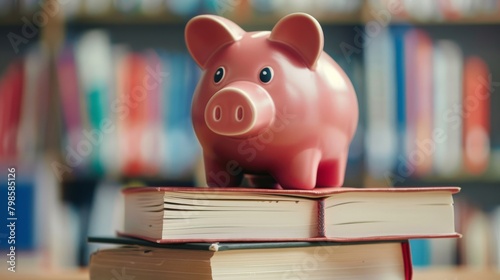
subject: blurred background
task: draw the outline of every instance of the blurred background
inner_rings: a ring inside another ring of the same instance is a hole
[[[210,13],[228,17],[248,31],[269,30],[283,15],[298,11],[310,13],[320,21],[325,35],[325,51],[333,57],[350,77],[357,91],[361,115],[357,133],[351,146],[345,186],[363,187],[434,186],[455,185],[463,188],[456,197],[457,231],[465,235],[461,240],[412,240],[413,260],[416,267],[461,265],[500,269],[500,5],[498,0],[403,0],[316,0],[312,1],[256,0],[0,0],[0,154],[1,176],[0,221],[7,219],[7,167],[16,168],[16,197],[18,270],[72,269],[86,266],[94,247],[86,243],[87,235],[112,235],[121,224],[121,202],[119,192],[125,185],[169,185],[192,186],[204,184],[199,145],[191,127],[190,102],[200,71],[186,51],[183,33],[186,22],[196,14]],[[7,250],[8,231],[0,227],[0,250]]]

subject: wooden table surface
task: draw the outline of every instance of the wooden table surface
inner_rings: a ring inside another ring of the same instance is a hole
[[[413,280],[418,280],[431,279],[442,280],[500,280],[500,270],[488,269],[478,269],[462,267],[454,267],[452,268],[438,268],[420,269],[414,268]]]
[[[489,270],[468,268],[433,268],[431,269],[414,269],[414,280],[427,280],[429,279],[444,280],[500,280],[500,270],[488,269]],[[80,270],[78,271],[72,271],[28,273],[12,273],[0,272],[0,280],[31,280],[35,279],[46,280],[89,280],[88,270]]]

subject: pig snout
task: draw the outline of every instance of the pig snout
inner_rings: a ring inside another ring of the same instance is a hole
[[[257,84],[250,82],[241,81],[231,83],[217,92],[211,97],[206,106],[204,115],[206,124],[210,130],[219,135],[243,138],[257,135],[270,125],[274,119],[275,113],[275,107],[272,98],[265,89]]]

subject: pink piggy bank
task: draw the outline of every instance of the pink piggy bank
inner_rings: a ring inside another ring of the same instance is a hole
[[[338,187],[343,184],[349,145],[355,132],[358,119],[358,104],[354,89],[348,77],[335,61],[323,51],[324,38],[321,26],[312,16],[302,13],[295,13],[282,18],[274,27],[272,31],[246,32],[230,20],[215,15],[202,15],[189,20],[185,30],[185,36],[188,49],[193,58],[203,71],[192,101],[192,119],[195,132],[202,146],[208,186],[228,187],[241,185],[244,174],[254,175],[254,182],[265,181],[270,178],[284,189],[311,189],[317,187]]]

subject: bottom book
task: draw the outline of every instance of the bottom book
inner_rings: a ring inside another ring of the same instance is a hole
[[[181,280],[194,279],[198,280],[211,279],[274,279],[395,279],[412,279],[412,266],[408,241],[367,243],[297,242],[235,243],[193,243],[164,245],[134,239],[116,238],[89,238],[89,242],[98,242],[123,244],[121,247],[99,250],[90,257],[90,280],[111,279],[160,279]]]

